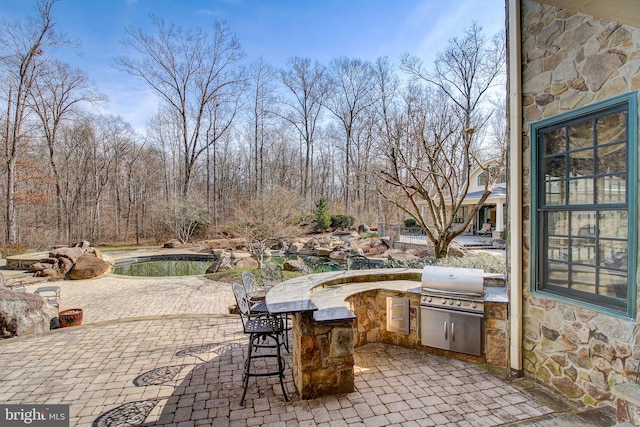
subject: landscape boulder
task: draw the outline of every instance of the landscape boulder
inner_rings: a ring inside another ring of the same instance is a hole
[[[400,252],[392,252],[388,253],[387,258],[392,261],[408,261],[417,259],[417,257],[408,253]]]
[[[297,254],[304,248],[304,244],[300,242],[295,242],[290,244],[287,250],[287,252],[290,254]]]
[[[448,250],[448,256],[457,257],[464,257],[469,255],[469,250],[467,249],[462,245],[456,242],[452,241],[449,245]]]
[[[89,279],[101,276],[109,271],[111,266],[110,263],[101,258],[98,258],[91,254],[84,254],[78,258],[73,267],[69,273],[69,278],[73,280],[80,280]]]
[[[369,233],[371,231],[370,227],[364,224],[360,224],[357,228],[357,232],[361,234]]]
[[[205,242],[207,248],[212,249],[240,250],[247,247],[247,242],[245,238],[224,238],[220,239],[215,239],[209,240]]]
[[[288,260],[283,264],[282,269],[286,271],[302,272],[305,273],[309,270],[303,260],[298,259],[294,259],[292,260]]]
[[[57,308],[49,304],[40,296],[30,293],[13,291],[3,286],[0,286],[0,338],[6,338],[32,334],[38,334],[47,331],[51,328],[52,320],[57,319],[58,312]]]
[[[321,257],[327,257],[334,251],[330,248],[326,247],[317,247],[315,250],[315,255]]]
[[[173,240],[170,240],[163,245],[163,248],[177,248],[181,246],[182,244],[179,240],[175,239],[171,239]]]
[[[229,251],[224,251],[218,250],[213,253],[214,257],[214,261],[210,267],[206,270],[205,274],[210,274],[223,271],[230,271],[234,269],[234,268],[231,262],[231,257]]]
[[[49,256],[57,259],[62,258],[66,258],[70,260],[75,264],[79,257],[86,253],[86,250],[80,247],[64,247],[55,249],[49,252]]]
[[[250,258],[243,258],[238,261],[235,265],[236,270],[237,269],[256,269],[260,267],[260,265],[256,259],[252,258],[248,257]]]

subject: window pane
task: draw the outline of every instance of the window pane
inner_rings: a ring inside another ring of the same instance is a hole
[[[562,179],[566,177],[566,156],[564,155],[549,157],[545,159],[545,180]]]
[[[627,239],[627,231],[628,224],[626,211],[606,211],[599,214],[599,231],[600,237],[607,238],[614,238]]]
[[[574,152],[570,153],[569,158],[569,166],[570,170],[569,176],[590,176],[594,174],[593,150],[581,150],[583,151]]]
[[[569,126],[569,149],[572,150],[589,147],[594,145],[593,131],[592,124],[592,120],[589,120],[581,122]]]
[[[596,259],[596,254],[595,239],[581,238],[572,238],[571,241],[571,262],[585,264],[595,265]]]
[[[565,134],[565,127],[552,130],[548,131],[543,134],[544,148],[544,153],[547,154],[557,153],[566,151]]]
[[[627,115],[626,111],[621,111],[597,118],[597,134],[598,144],[602,144],[610,142],[621,141],[626,140],[626,135],[627,123],[626,119]]]
[[[627,167],[626,162],[627,157],[626,148],[626,144],[616,144],[603,147],[598,147],[596,151],[597,155],[596,157],[597,161],[597,172],[601,174],[606,173],[625,172]]]
[[[565,287],[566,289],[568,286],[568,268],[567,264],[563,263],[553,262],[549,262],[548,267],[549,267],[548,274],[548,283],[552,285]]]
[[[568,182],[564,181],[551,181],[546,183],[545,188],[545,198],[544,203],[547,205],[565,205],[566,196],[565,198],[566,190],[566,183]]]
[[[627,290],[628,286],[627,275],[623,272],[611,270],[601,269],[599,277],[599,281],[600,285],[599,290],[599,294],[622,299],[627,299]]]
[[[601,240],[599,245],[600,257],[603,266],[618,269],[627,269],[628,255],[627,257],[628,250],[627,241],[617,241]]]
[[[602,204],[617,203],[625,203],[626,199],[626,183],[623,176],[606,176],[597,178],[597,202]]]
[[[593,187],[593,178],[580,178],[578,179],[574,179],[569,181],[569,204],[593,204],[594,200]]]
[[[578,265],[571,265],[570,269],[571,271],[571,288],[577,290],[590,293],[595,294],[596,288],[595,282],[596,278],[596,271],[595,267],[584,266]]]
[[[571,213],[571,235],[576,236],[595,236],[596,232],[596,211],[575,211]]]
[[[561,212],[552,212],[548,213],[548,218],[547,222],[548,226],[548,234],[553,235],[569,235],[568,220],[568,214],[565,210]]]
[[[547,253],[549,260],[563,261],[565,262],[569,261],[568,252],[568,238],[549,238]]]

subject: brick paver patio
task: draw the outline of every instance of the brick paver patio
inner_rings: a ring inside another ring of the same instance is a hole
[[[238,406],[243,384],[241,366],[247,342],[238,317],[227,314],[233,298],[229,285],[197,277],[167,278],[128,278],[110,276],[96,280],[55,282],[62,287],[61,309],[83,307],[84,326],[61,329],[44,334],[0,341],[0,402],[15,404],[70,404],[71,426],[255,426],[259,425],[276,426],[496,426],[530,420],[530,425],[539,425],[555,411],[573,410],[566,404],[539,400],[540,390],[526,382],[504,380],[473,364],[413,350],[380,344],[367,345],[356,350],[356,391],[350,394],[300,401],[292,381],[289,356],[286,385],[291,399],[285,403],[276,377],[251,380],[245,407]],[[550,419],[554,426],[566,425]]]

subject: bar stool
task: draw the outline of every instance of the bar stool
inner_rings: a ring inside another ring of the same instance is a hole
[[[240,405],[244,405],[245,398],[248,386],[249,378],[253,376],[258,377],[278,375],[284,398],[288,402],[288,398],[284,383],[284,360],[279,349],[283,343],[283,326],[282,319],[276,316],[272,316],[267,313],[257,314],[252,314],[250,310],[250,305],[244,287],[237,283],[233,283],[232,288],[238,307],[243,326],[244,333],[249,335],[248,354],[243,365],[243,393],[240,401]],[[277,370],[268,370],[261,372],[252,369],[252,361],[259,359],[268,359],[270,358],[276,358],[277,362]],[[261,352],[260,349],[275,349],[275,354],[272,352]]]
[[[249,300],[251,307],[251,312],[257,313],[268,312],[265,301],[266,294],[270,288],[276,284],[272,281],[276,276],[276,273],[269,273],[268,277],[262,276],[262,285],[259,284],[254,274],[248,271],[244,271],[242,274],[242,283]],[[291,329],[290,319],[288,313],[282,317],[284,328],[284,342],[283,344],[288,353],[290,352],[289,341],[289,333]],[[282,269],[278,266],[277,267],[282,274]],[[284,277],[281,273],[280,277]]]

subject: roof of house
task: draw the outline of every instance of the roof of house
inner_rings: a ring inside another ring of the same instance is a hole
[[[497,186],[497,187],[492,190],[490,196],[506,196],[507,192],[506,187],[501,186]],[[477,198],[481,197],[484,192],[484,190],[479,191],[471,192],[470,192],[466,194],[465,198]]]

